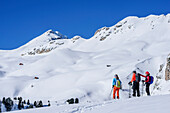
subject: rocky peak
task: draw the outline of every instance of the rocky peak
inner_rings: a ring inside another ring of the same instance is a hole
[[[44,34],[52,38],[51,39],[51,40],[64,39],[68,39],[67,36],[63,35],[57,31],[54,31],[50,29],[51,30],[46,31]]]
[[[46,53],[50,52],[50,51],[55,49],[58,48],[58,47],[63,45],[64,43],[62,39],[68,39],[67,36],[63,35],[57,31],[49,30],[47,31],[38,37],[34,39],[28,43],[26,44],[27,48],[25,50],[21,55],[23,56],[29,54],[27,55],[32,55]]]

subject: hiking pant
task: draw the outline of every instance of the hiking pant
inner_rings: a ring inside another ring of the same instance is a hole
[[[150,95],[150,91],[149,90],[150,84],[146,82],[146,92],[149,97]]]
[[[114,85],[113,94],[113,99],[115,99],[115,94],[117,91],[117,99],[119,99],[119,89],[121,88],[119,88],[115,86]]]
[[[133,84],[133,96],[136,96],[136,92],[137,92],[137,96],[140,97],[139,84],[139,82],[134,81]]]

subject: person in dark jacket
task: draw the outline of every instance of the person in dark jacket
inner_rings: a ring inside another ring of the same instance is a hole
[[[133,82],[133,86],[132,86],[133,90],[133,96],[136,97],[136,93],[137,91],[137,96],[140,97],[140,92],[139,88],[140,76],[137,72],[136,74],[136,71],[133,71],[133,73],[131,81],[129,82],[129,86],[130,84],[131,86]]]
[[[146,76],[141,74],[140,75],[140,76],[145,77],[145,78],[146,79],[141,82],[145,82],[146,86],[146,92],[149,97],[150,95],[150,90],[149,89],[150,85],[149,81],[150,83],[150,74],[147,70],[145,74],[146,74]]]

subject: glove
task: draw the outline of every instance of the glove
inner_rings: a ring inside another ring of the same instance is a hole
[[[112,85],[112,88],[114,88],[114,85]]]
[[[145,82],[145,80],[142,80],[142,82]]]
[[[132,82],[131,81],[127,84],[132,85]]]

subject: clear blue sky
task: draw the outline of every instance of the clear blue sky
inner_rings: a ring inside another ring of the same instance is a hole
[[[0,49],[13,49],[18,47],[26,43],[32,39],[40,35],[49,29],[54,29],[52,30],[58,31],[70,38],[75,35],[79,35],[85,38],[89,38],[93,35],[96,30],[104,26],[108,26],[109,27],[115,24],[119,21],[128,16],[137,16],[141,17],[146,16],[150,14],[155,14],[157,15],[170,13],[170,0],[0,0]]]

